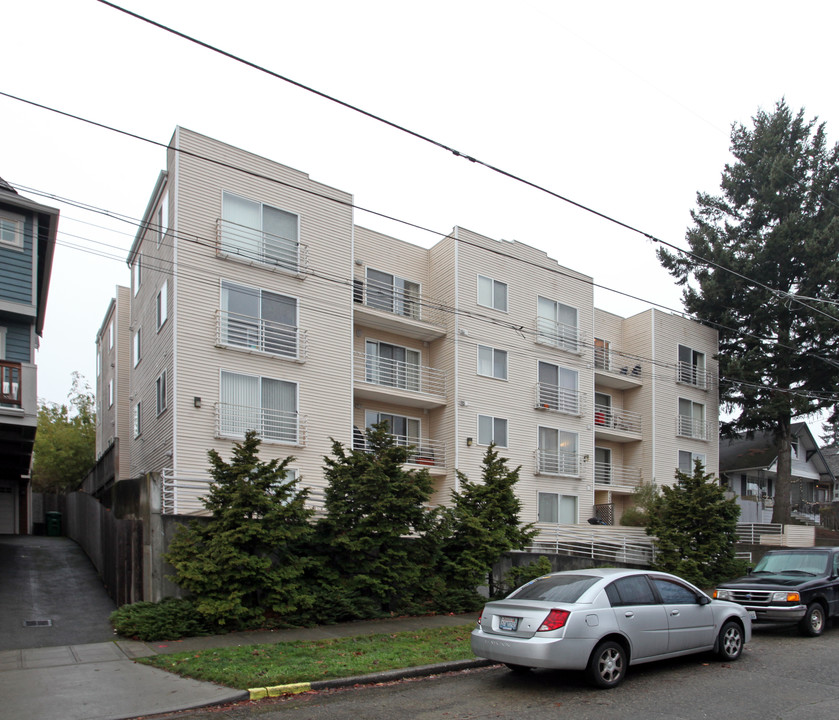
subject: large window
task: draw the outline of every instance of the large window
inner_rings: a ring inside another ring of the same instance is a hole
[[[156,317],[157,329],[160,330],[165,323],[168,317],[168,280],[164,280],[160,290],[156,297]]]
[[[256,202],[225,192],[222,201],[222,219],[220,245],[221,252],[229,256],[280,267],[297,272],[299,268],[299,219],[297,215],[271,206]]]
[[[679,398],[678,403],[678,435],[703,440],[707,440],[707,429],[705,419],[705,409],[704,405],[684,398]]]
[[[563,367],[550,363],[539,361],[538,366],[538,403],[540,407],[570,414],[578,415],[580,411],[580,394],[578,390],[578,371]]]
[[[157,414],[159,415],[167,409],[168,400],[167,393],[167,375],[165,370],[158,377],[156,381],[156,402]]]
[[[576,524],[578,516],[578,500],[577,496],[546,492],[539,492],[537,496],[537,516],[538,522],[547,523]]]
[[[679,382],[691,385],[705,389],[707,385],[707,379],[705,358],[705,354],[683,345],[678,345],[678,371],[677,378]]]
[[[258,289],[223,281],[222,289],[221,342],[226,345],[251,349],[282,356],[296,358],[298,354],[297,299]]]
[[[507,419],[483,415],[478,415],[478,445],[489,445],[493,443],[500,447],[507,447],[508,441],[508,424]]]
[[[159,204],[156,217],[157,225],[157,247],[159,248],[168,229],[169,220],[168,199],[168,192],[163,194],[163,195]]]
[[[611,484],[612,480],[612,452],[610,448],[595,447],[595,482],[601,484]]]
[[[219,416],[219,426],[220,434],[227,437],[243,437],[248,430],[254,430],[264,439],[298,445],[300,432],[296,383],[275,379],[222,371]]]
[[[135,259],[135,262],[132,268],[133,292],[135,297],[138,293],[141,285],[142,275],[142,267],[141,256],[138,252]]]
[[[678,453],[678,470],[691,476],[693,474],[695,462],[699,460],[704,467],[706,460],[706,455],[704,454],[680,450]]]
[[[112,407],[114,402],[114,382],[112,378],[108,382],[108,388],[107,392],[108,400],[108,408]]]
[[[488,346],[478,345],[478,374],[484,376],[505,380],[507,379],[507,351],[496,349]]]
[[[366,304],[370,307],[416,319],[420,318],[420,288],[419,284],[396,276],[391,274],[368,268],[367,273],[367,289]]]
[[[538,429],[538,466],[541,473],[557,475],[579,476],[578,433],[541,426]]]
[[[382,342],[367,340],[366,345],[366,381],[370,383],[414,391],[420,391],[420,352],[415,350]]]
[[[611,363],[610,342],[599,338],[595,338],[594,345],[595,343],[594,352],[595,369],[610,370],[611,368]]]
[[[579,352],[578,312],[576,308],[540,296],[538,300],[537,335],[537,341],[573,352]]]
[[[139,364],[141,357],[141,328],[138,328],[134,335],[133,348],[133,365],[135,368]]]
[[[0,218],[0,244],[17,249],[23,249],[23,230],[24,222],[23,217],[11,214],[4,213]]]
[[[482,275],[478,275],[478,304],[487,307],[506,312],[508,308],[507,305],[507,284]]]
[[[421,427],[420,420],[418,419],[400,415],[370,411],[366,411],[365,421],[368,429],[374,425],[381,422],[385,422],[389,433],[395,437],[397,444],[406,445],[415,445],[419,443],[421,432]]]

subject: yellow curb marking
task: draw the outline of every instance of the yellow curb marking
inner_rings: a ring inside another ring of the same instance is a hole
[[[311,690],[311,683],[307,682],[298,683],[260,688],[249,688],[250,700],[260,700],[269,697],[277,697],[287,694],[296,694],[306,692]]]

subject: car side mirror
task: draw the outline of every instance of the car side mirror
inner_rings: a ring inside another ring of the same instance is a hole
[[[711,600],[708,596],[704,595],[699,595],[701,596],[697,596],[697,604],[703,606],[708,604],[712,601]]]

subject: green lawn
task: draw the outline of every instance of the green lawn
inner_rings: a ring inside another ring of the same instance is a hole
[[[469,639],[473,624],[424,629],[417,631],[312,641],[284,642],[154,656],[139,661],[153,666],[196,679],[214,682],[238,689],[244,689],[354,676],[375,672],[470,658],[475,658],[470,648]]]

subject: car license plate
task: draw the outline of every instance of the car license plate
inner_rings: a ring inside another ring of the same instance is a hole
[[[756,620],[756,612],[754,611],[748,611],[749,618],[752,620]]]
[[[516,631],[519,618],[514,617],[500,616],[499,619],[499,629],[503,631]]]

